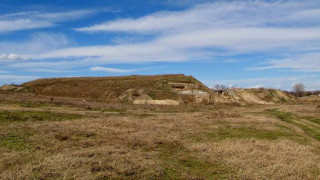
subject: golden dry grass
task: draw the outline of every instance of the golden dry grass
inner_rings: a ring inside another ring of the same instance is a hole
[[[112,77],[92,77],[70,78],[63,78],[41,79],[25,83],[23,86],[31,88],[39,95],[52,96],[58,97],[79,98],[110,101],[116,101],[121,96],[122,96],[130,91],[134,91],[138,95],[139,95],[138,91],[143,91],[143,94],[147,95],[155,99],[177,99],[181,98],[178,94],[174,92],[169,83],[171,82],[176,83],[191,83],[197,85],[201,89],[208,91],[210,90],[200,82],[191,76],[186,76],[182,74],[177,74],[175,75],[167,75],[145,76],[134,76]]]
[[[31,103],[25,99],[23,103],[12,96],[7,96],[0,105],[0,111],[9,111],[14,114],[26,111],[35,111],[38,120],[19,121],[19,116],[10,121],[3,121],[4,117],[0,117],[0,179],[320,179],[320,158],[319,141],[305,129],[284,119],[281,113],[293,113],[295,121],[312,129],[317,129],[315,123],[306,119],[307,115],[316,118],[320,118],[315,104],[305,104],[301,105],[293,104],[241,106],[188,106],[170,107],[148,106],[129,106],[124,110],[113,104],[100,104],[95,108],[88,109],[76,102],[68,104],[66,100],[62,106],[58,104],[51,104],[41,97]],[[76,114],[75,118],[64,119],[48,118],[48,113],[54,117],[54,113],[67,114]],[[94,102],[85,102],[87,106],[94,106]],[[115,106],[112,111],[109,106]],[[273,111],[269,109],[278,109]]]

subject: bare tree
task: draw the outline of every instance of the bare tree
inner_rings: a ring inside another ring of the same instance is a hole
[[[305,92],[305,88],[304,84],[300,83],[298,83],[293,86],[293,90],[297,96],[302,97],[303,96]]]
[[[216,84],[212,89],[215,90],[225,90],[229,89],[227,86],[223,85]]]

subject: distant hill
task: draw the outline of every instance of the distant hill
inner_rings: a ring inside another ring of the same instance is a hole
[[[98,100],[114,102],[115,101],[127,101],[136,104],[161,104],[176,105],[182,103],[200,103],[205,102],[218,104],[223,103],[254,104],[268,104],[286,101],[294,99],[294,96],[279,90],[269,89],[230,89],[219,92],[215,92],[210,89],[192,76],[188,76],[181,74],[175,74],[171,75],[139,76],[107,77],[86,77],[62,78],[40,79],[25,83],[22,86],[23,88],[30,89],[36,94],[45,96],[75,98],[87,100]]]
[[[126,99],[126,100],[140,102],[144,100],[174,100],[182,102],[199,101],[210,101],[211,90],[192,76],[186,76],[182,74],[175,75],[167,75],[145,76],[135,76],[113,77],[98,77],[64,78],[41,79],[25,83],[21,86],[32,88],[36,94],[48,96],[54,96],[74,98],[78,98],[98,100],[115,101]]]

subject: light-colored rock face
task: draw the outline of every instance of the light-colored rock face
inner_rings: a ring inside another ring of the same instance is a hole
[[[209,94],[208,93],[204,91],[198,90],[190,91],[192,90],[188,90],[186,91],[179,91],[178,94],[187,95],[191,95],[204,96],[208,96]]]
[[[30,91],[26,88],[21,86],[15,85],[4,85],[0,87],[1,90],[8,91],[20,92],[25,91]]]
[[[249,93],[244,91],[241,95],[241,96],[247,103],[252,104],[272,104],[274,103],[264,101],[253,95]]]
[[[181,104],[177,101],[168,99],[166,100],[135,100],[134,99],[133,104],[139,104],[142,105],[140,104],[144,105],[142,104],[158,105],[177,105]]]
[[[199,103],[206,102],[210,102],[211,100],[211,93],[206,91],[203,85],[198,83],[172,83],[171,81],[170,85],[173,90],[173,91],[182,96],[186,96],[190,97],[187,99],[191,100],[191,102]],[[190,98],[191,97],[193,98]]]
[[[217,97],[214,98],[218,99],[214,102],[226,102],[228,103],[233,102],[238,103],[243,105],[248,104],[273,104],[278,102],[287,101],[293,98],[291,95],[287,94],[286,93],[279,90],[267,89],[228,89],[220,94],[216,94]]]
[[[6,91],[14,90],[15,89],[19,87],[12,85],[3,85],[3,87],[2,85],[0,89]]]

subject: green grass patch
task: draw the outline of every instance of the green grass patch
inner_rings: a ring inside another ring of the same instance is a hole
[[[201,158],[194,155],[186,149],[182,147],[176,145],[172,143],[167,143],[169,144],[165,144],[161,147],[161,151],[159,156],[161,161],[162,172],[161,179],[221,179],[226,177],[230,172],[226,166],[220,162],[212,162],[204,158],[206,157]]]
[[[248,139],[253,138],[257,139],[274,140],[281,138],[291,138],[295,136],[296,135],[292,133],[285,130],[286,129],[279,128],[276,130],[270,130],[258,129],[251,127],[232,127],[228,126],[226,127],[222,127],[215,129],[211,130],[211,131],[195,135],[194,135],[190,138],[197,142],[201,142],[209,140],[212,141],[219,141],[227,139]]]
[[[28,148],[29,146],[29,145],[22,137],[18,135],[14,135],[10,134],[3,137],[0,137],[0,147],[1,147],[8,150],[21,151]]]
[[[314,128],[310,128],[309,126],[302,124],[295,124],[298,126],[310,136],[311,136],[319,141],[320,141],[320,132],[319,130]]]
[[[265,111],[272,115],[286,122],[294,125],[300,128],[306,133],[310,136],[320,141],[320,130],[307,124],[304,124],[301,120],[301,119],[310,120],[308,121],[312,120],[309,118],[303,117],[299,117],[289,112],[284,112],[280,111],[277,109],[271,109]],[[316,122],[318,122],[319,121],[315,119],[311,119]]]
[[[278,109],[269,109],[264,111],[270,114],[275,116],[283,121],[290,123],[293,123],[295,118],[295,116],[291,113],[279,111]]]
[[[312,117],[306,116],[302,116],[304,117],[300,117],[311,122],[316,123],[314,124],[319,124],[320,126],[320,119]]]
[[[70,120],[77,119],[82,117],[81,115],[67,114],[56,113],[50,112],[30,111],[0,111],[0,122],[17,122],[36,121],[57,121]]]
[[[22,131],[17,131],[0,136],[0,148],[4,149],[8,151],[22,151],[30,148],[34,146],[26,140],[36,132],[28,130],[24,130]]]

